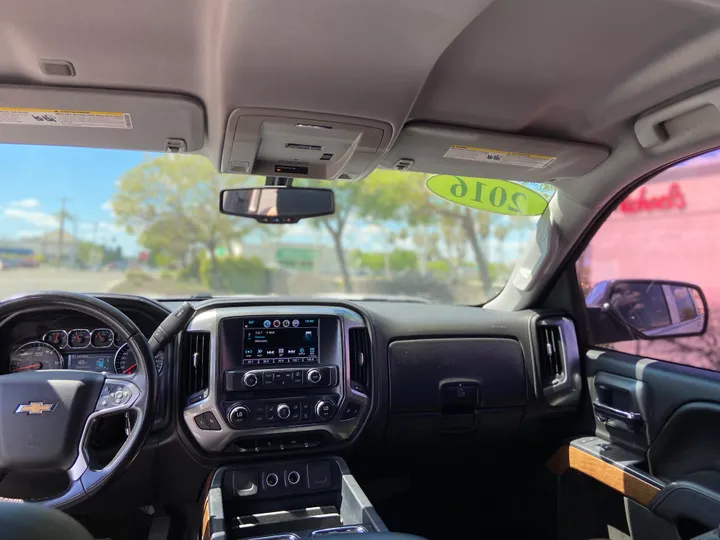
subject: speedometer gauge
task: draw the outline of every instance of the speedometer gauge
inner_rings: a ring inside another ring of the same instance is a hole
[[[59,352],[49,344],[38,341],[34,341],[25,344],[20,347],[11,355],[9,366],[11,372],[18,372],[45,369],[62,369],[62,358]]]
[[[134,355],[127,344],[121,346],[116,353],[114,361],[115,372],[119,374],[133,374],[137,369],[137,363]],[[164,365],[164,351],[159,351],[155,356],[156,373],[160,374]]]

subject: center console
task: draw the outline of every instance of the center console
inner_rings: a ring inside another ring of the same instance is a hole
[[[386,527],[353,477],[342,459],[333,457],[302,461],[290,461],[222,468],[213,473],[205,499],[203,514],[203,539],[297,540],[348,533],[361,534],[387,532]]]
[[[218,307],[202,311],[192,320],[186,332],[189,336],[200,335],[209,342],[207,388],[191,396],[183,412],[185,424],[200,447],[209,453],[251,454],[309,448],[347,441],[357,432],[369,411],[369,340],[364,321],[358,313],[342,307],[309,305],[304,306]],[[363,333],[367,347],[357,346]],[[354,376],[353,368],[365,376]]]

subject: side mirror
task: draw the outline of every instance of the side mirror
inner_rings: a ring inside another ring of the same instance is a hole
[[[659,339],[699,335],[705,333],[708,322],[708,305],[702,290],[696,285],[680,282],[649,280],[615,280],[599,282],[586,297],[587,307],[597,307],[631,330],[635,337],[641,339]]]
[[[220,211],[224,214],[252,218],[261,223],[281,224],[294,223],[304,218],[328,215],[335,213],[334,194],[331,189],[313,188],[278,187],[261,187],[257,188],[229,189],[220,192]]]

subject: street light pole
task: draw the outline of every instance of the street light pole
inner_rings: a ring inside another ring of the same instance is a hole
[[[58,248],[58,266],[61,266],[62,262],[63,254],[63,246],[64,238],[65,222],[67,215],[65,207],[66,203],[70,200],[66,197],[61,197],[60,200],[61,206],[58,218],[59,218],[59,225]]]

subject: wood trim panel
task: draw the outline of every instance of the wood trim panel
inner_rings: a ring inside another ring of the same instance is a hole
[[[598,481],[643,505],[647,506],[660,490],[658,487],[652,485],[620,468],[586,452],[571,446],[565,446],[560,449],[548,460],[546,467],[556,475],[561,475],[568,469],[572,469],[591,477]]]
[[[201,540],[209,540],[211,535],[210,536],[209,522],[210,524],[209,505],[209,500],[206,496],[203,506],[202,522],[201,531]]]

